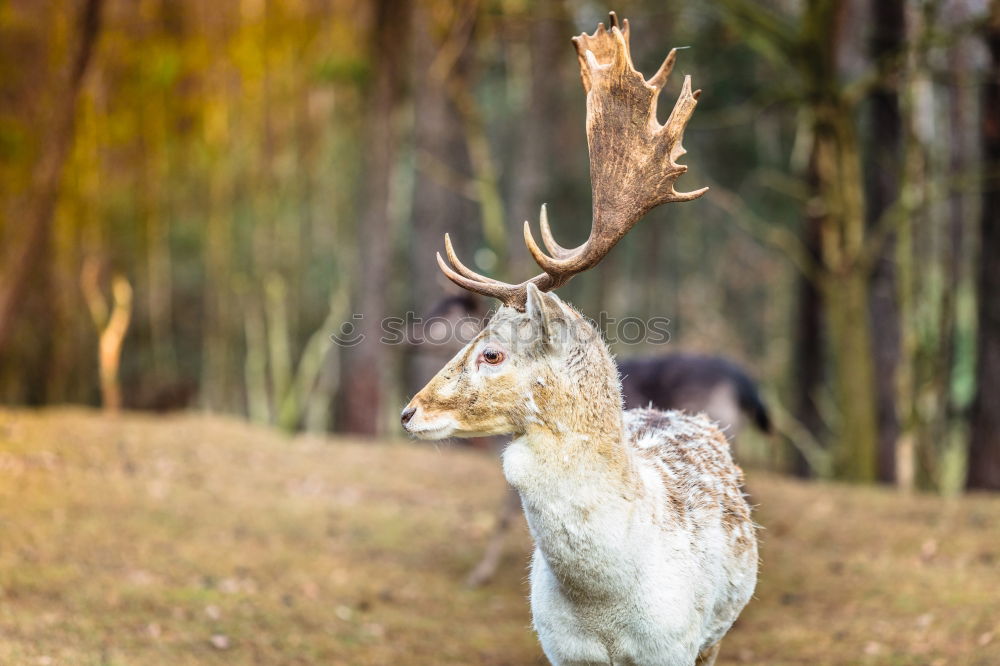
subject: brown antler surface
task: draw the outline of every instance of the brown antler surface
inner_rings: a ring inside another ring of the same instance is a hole
[[[700,91],[692,91],[689,75],[685,77],[680,95],[665,125],[661,125],[656,118],[657,99],[676,61],[676,50],[671,50],[657,72],[648,81],[634,68],[629,49],[629,24],[625,19],[620,27],[613,11],[609,16],[610,30],[601,23],[592,35],[585,34],[572,38],[578,55],[584,88],[587,94],[587,130],[593,198],[592,228],[588,239],[576,249],[563,248],[555,241],[548,223],[546,208],[542,206],[540,217],[541,238],[549,254],[544,253],[535,242],[528,221],[524,226],[524,240],[533,257],[544,272],[521,284],[507,284],[481,275],[463,265],[458,259],[446,234],[446,252],[451,267],[437,254],[438,265],[448,278],[465,289],[499,299],[506,305],[523,310],[529,281],[545,292],[560,287],[575,275],[596,265],[627,232],[651,209],[663,203],[692,200],[702,196],[708,188],[685,193],[676,191],[674,183],[688,168],[675,161],[686,152],[682,146],[683,131],[695,108]]]

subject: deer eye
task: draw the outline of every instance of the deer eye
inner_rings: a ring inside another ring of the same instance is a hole
[[[505,359],[504,353],[494,348],[488,347],[481,352],[480,357],[485,362],[490,365],[498,365]]]

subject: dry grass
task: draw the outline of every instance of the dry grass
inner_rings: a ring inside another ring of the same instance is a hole
[[[519,526],[498,581],[484,590],[466,590],[460,581],[480,553],[503,489],[497,462],[473,451],[413,445],[291,439],[229,420],[188,415],[167,418],[127,415],[114,422],[80,409],[0,413],[0,664],[265,664],[544,664],[529,624],[525,577],[529,539]],[[764,527],[760,592],[725,643],[720,664],[1000,664],[1000,499],[988,496],[946,501],[931,497],[904,498],[885,491],[829,485],[804,485],[768,476],[749,475]]]

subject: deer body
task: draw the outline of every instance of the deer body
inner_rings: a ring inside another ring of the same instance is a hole
[[[701,417],[646,409],[623,412],[617,370],[598,333],[582,317],[556,297],[528,287],[527,313],[503,307],[487,327],[416,395],[403,415],[407,431],[422,438],[512,433],[515,437],[502,456],[505,476],[520,495],[536,546],[531,573],[531,603],[534,624],[545,652],[554,664],[693,664],[699,653],[718,644],[750,597],[756,582],[757,550],[749,509],[740,491],[742,476],[730,457],[726,440],[715,426]]]
[[[513,441],[504,454],[504,474],[519,491],[536,546],[531,573],[531,602],[535,628],[547,655],[554,664],[693,664],[698,653],[719,643],[751,596],[755,585],[757,556],[752,524],[736,483],[712,490],[698,486],[706,468],[682,461],[691,451],[708,447],[715,462],[726,466],[728,456],[718,432],[707,421],[676,412],[626,411],[621,453],[628,462],[624,478],[619,467],[586,455],[570,457],[568,461],[535,453],[550,447],[531,434]],[[727,501],[741,514],[739,524],[731,527],[723,522]],[[723,492],[725,502],[707,500],[706,492]]]
[[[703,418],[652,410],[623,411],[618,372],[598,332],[581,315],[548,292],[596,265],[648,210],[662,203],[696,200],[705,190],[681,194],[673,185],[686,168],[675,160],[685,153],[680,140],[697,101],[688,76],[665,126],[656,120],[656,102],[677,56],[674,50],[648,81],[631,65],[627,20],[620,25],[612,12],[610,31],[601,24],[594,34],[574,37],[587,99],[587,128],[593,197],[591,236],[578,248],[565,248],[555,243],[543,208],[539,227],[548,256],[537,246],[526,222],[524,241],[543,273],[520,284],[508,284],[474,272],[459,261],[446,235],[447,264],[439,253],[438,264],[448,278],[469,291],[497,298],[504,304],[481,333],[461,351],[412,399],[400,417],[407,432],[424,439],[512,434],[514,438],[502,457],[505,476],[519,494],[536,544],[531,577],[532,619],[546,654],[555,665],[618,664],[684,666],[713,663],[721,639],[751,596],[756,583],[757,549],[751,514],[740,490],[742,474],[732,461],[723,433]]]

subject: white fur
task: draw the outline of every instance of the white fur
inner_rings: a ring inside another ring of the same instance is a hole
[[[753,593],[756,580],[756,548],[739,554],[733,549],[731,537],[717,518],[718,507],[697,508],[687,524],[670,516],[662,472],[640,455],[629,455],[633,478],[639,481],[636,491],[624,493],[621,481],[607,477],[610,472],[583,459],[576,465],[553,467],[552,462],[535,456],[536,447],[526,436],[512,442],[503,455],[504,474],[521,495],[527,520],[536,544],[531,571],[531,605],[534,625],[547,658],[557,666],[593,664],[627,664],[657,666],[692,666],[700,651],[720,641]],[[572,451],[572,441],[563,444]]]

